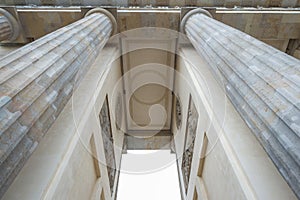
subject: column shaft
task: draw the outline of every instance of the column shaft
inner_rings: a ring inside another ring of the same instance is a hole
[[[0,143],[0,197],[5,191],[36,147],[40,140],[54,122],[65,105],[70,98],[74,90],[95,59],[99,52],[109,39],[113,26],[109,18],[105,14],[99,13],[94,13],[72,24],[62,28],[41,38],[40,39],[17,50],[0,60],[0,134],[1,138]]]
[[[11,37],[12,33],[12,31],[9,23],[6,17],[2,16],[0,16],[0,41],[7,40]]]
[[[300,199],[300,100],[300,61],[240,31],[228,26],[209,17],[204,14],[197,13],[190,16],[186,22],[184,28],[186,33],[196,50],[206,58],[212,70],[221,83],[225,86],[227,95],[237,110],[250,128],[255,134],[283,176]]]

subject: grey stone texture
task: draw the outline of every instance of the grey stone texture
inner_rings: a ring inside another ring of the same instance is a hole
[[[180,97],[175,97],[175,107],[176,111],[175,113],[176,125],[177,129],[180,129],[182,121],[182,109],[181,102],[179,98]]]
[[[169,131],[162,131],[158,133],[153,133],[153,135],[152,136],[148,136],[136,135],[130,133],[125,135],[124,143],[126,144],[126,150],[161,150],[165,149],[169,150],[171,148],[172,140],[173,140],[172,135]]]
[[[188,114],[187,125],[185,139],[185,144],[184,151],[182,159],[182,166],[181,168],[183,176],[184,183],[186,191],[187,193],[190,177],[191,167],[193,154],[194,148],[194,144],[196,136],[196,132],[198,120],[199,115],[197,111],[194,103],[191,97],[190,96],[190,101],[189,105]]]
[[[103,104],[99,115],[102,137],[104,149],[105,157],[107,168],[109,181],[111,193],[113,193],[113,189],[116,175],[116,168],[114,150],[114,145],[112,132],[110,116],[109,111],[108,102],[108,98],[107,96]]]
[[[12,30],[8,21],[6,17],[2,16],[0,16],[0,41],[7,40],[9,39],[12,34]]]
[[[103,14],[96,13],[60,29],[37,40],[11,53],[0,60],[0,197],[1,197],[27,160],[37,146],[40,140],[54,122],[60,113],[92,63],[109,38],[112,30],[112,25],[108,17]]]
[[[178,6],[213,6],[228,7],[241,6],[254,7],[258,6],[269,7],[295,7],[300,5],[300,1],[294,0],[101,0],[97,1],[93,0],[2,0],[0,4],[7,5],[39,5],[37,6],[45,5],[43,6],[54,5],[66,6],[73,5],[79,5],[88,6],[86,5],[95,6],[144,6],[148,5],[157,6],[173,6],[171,7]]]
[[[226,25],[202,14],[193,14],[187,21],[185,28],[186,33],[196,50],[205,57],[219,82],[224,85],[227,95],[241,116],[259,140],[266,151],[275,164],[282,175],[300,199],[300,100],[300,60],[292,57],[240,31]]]

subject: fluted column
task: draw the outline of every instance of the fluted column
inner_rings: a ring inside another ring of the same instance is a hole
[[[70,98],[74,90],[97,56],[99,52],[106,43],[116,27],[115,21],[112,15],[106,11],[99,8],[88,13],[88,16],[72,24],[62,28],[39,39],[17,50],[0,60],[0,170],[0,194],[3,194],[12,181],[36,147],[40,140],[54,122],[65,105]]]
[[[257,137],[283,176],[300,199],[300,99],[300,61],[244,33],[211,18],[208,12],[200,9],[196,9],[187,14],[182,21],[181,27],[197,51],[206,58],[212,70],[221,83],[225,85],[227,95],[241,116],[246,122],[249,127]]]
[[[0,8],[0,42],[5,40],[9,40],[12,41],[16,40],[19,35],[20,31],[19,25],[15,18],[8,12],[5,10]]]

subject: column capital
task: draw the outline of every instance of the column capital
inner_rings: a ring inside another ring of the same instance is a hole
[[[185,28],[185,26],[189,18],[195,14],[203,14],[211,18],[213,18],[211,14],[206,10],[201,8],[198,8],[194,9],[186,13],[182,19],[180,25],[180,32],[185,34],[186,33]]]
[[[117,33],[117,22],[115,18],[108,10],[98,7],[99,8],[94,8],[88,11],[85,15],[85,17],[86,17],[92,14],[96,13],[100,13],[106,15],[109,19],[112,24],[112,29],[111,36]]]
[[[19,24],[13,15],[11,14],[7,11],[1,8],[0,9],[0,15],[3,15],[7,20],[10,26],[11,30],[11,34],[9,38],[8,39],[8,40],[13,41],[17,39],[20,33],[20,28]]]

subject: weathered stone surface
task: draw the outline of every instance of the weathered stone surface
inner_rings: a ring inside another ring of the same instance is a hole
[[[273,1],[265,0],[258,0],[255,1],[251,0],[150,0],[145,0],[141,1],[135,0],[103,0],[99,1],[91,0],[55,0],[57,1],[49,0],[5,0],[0,3],[7,5],[59,5],[63,6],[74,5],[83,5],[101,6],[99,5],[106,6],[144,6],[148,5],[157,6],[222,6],[226,7],[243,6],[254,6],[252,7],[261,6],[268,7],[268,6],[272,7],[276,7],[280,6],[285,7],[292,7],[299,6],[299,1],[295,0],[271,0]]]
[[[175,105],[176,113],[175,111],[176,116],[175,114],[176,122],[176,126],[178,130],[181,126],[182,120],[182,109],[181,102],[179,98],[180,97],[175,97]]]
[[[112,31],[112,24],[110,20],[106,15],[99,13],[95,13],[72,24],[62,28],[38,40],[19,49],[0,60],[0,171],[1,175],[0,184],[1,191],[0,196],[2,196],[6,189],[12,181],[36,147],[40,140],[53,123],[67,102],[83,77],[96,57],[107,41]]]
[[[125,140],[126,150],[160,150],[165,149],[169,150],[171,146],[172,140],[172,134],[168,131],[161,131],[161,132],[154,134],[150,136],[146,136],[141,134],[140,135],[136,134],[136,135],[131,133],[125,135]]]
[[[190,96],[190,100],[188,112],[187,126],[186,130],[185,143],[184,151],[182,159],[182,167],[181,165],[183,177],[186,193],[188,188],[190,177],[191,168],[192,164],[192,160],[194,149],[194,145],[196,136],[196,132],[198,120],[199,115],[197,111],[194,103],[191,97]]]
[[[196,50],[206,58],[217,78],[225,87],[228,96],[241,116],[260,141],[262,145],[273,161],[282,175],[287,181],[298,197],[300,197],[300,87],[300,61],[263,43],[248,35],[202,14],[198,13],[189,17],[185,26],[186,33]]]
[[[109,110],[107,96],[102,106],[99,116],[101,128],[102,137],[105,155],[105,157],[107,168],[109,181],[111,192],[112,194],[113,192],[113,188],[115,180],[116,174],[116,167],[114,151],[114,145],[112,132],[111,125]]]
[[[151,12],[151,9],[147,10],[143,11],[145,12],[136,12],[139,10],[135,9],[118,9],[118,18],[119,32],[121,32],[138,28],[145,27],[158,27],[165,28],[178,31],[178,26],[180,23],[180,10],[178,9],[161,9],[161,12],[154,12],[156,13]]]

